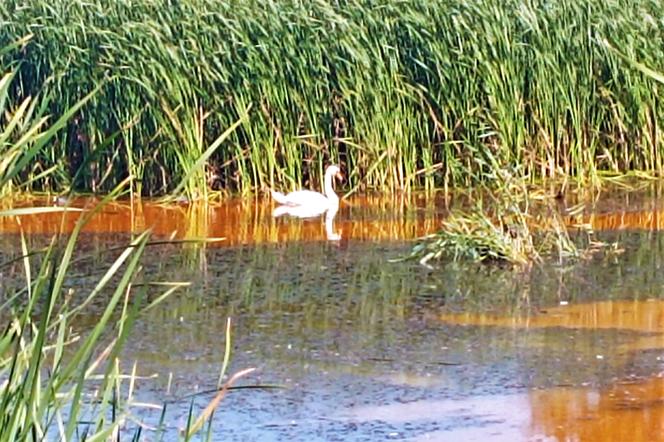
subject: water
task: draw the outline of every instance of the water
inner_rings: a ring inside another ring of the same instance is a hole
[[[224,237],[225,241],[204,245],[162,245],[149,248],[144,260],[145,272],[154,281],[192,281],[192,287],[176,293],[137,322],[121,360],[127,372],[136,361],[140,376],[158,375],[137,381],[135,401],[160,405],[167,401],[165,440],[176,440],[192,404],[197,415],[215,394],[195,394],[215,388],[224,356],[226,318],[233,317],[231,373],[253,366],[257,371],[239,381],[238,385],[280,387],[232,390],[216,412],[212,430],[215,440],[663,440],[664,308],[662,304],[664,241],[659,233],[661,215],[656,192],[635,194],[621,193],[598,201],[590,211],[576,220],[607,228],[602,238],[620,243],[624,254],[598,258],[567,267],[546,266],[526,274],[504,268],[446,263],[430,270],[414,262],[391,262],[411,250],[410,239],[434,231],[447,212],[444,199],[354,199],[337,214],[332,228],[342,239],[329,241],[324,220],[272,219],[270,206],[259,200],[208,206],[113,205],[96,218],[83,235],[80,254],[88,256],[74,271],[68,284],[81,298],[119,252],[108,249],[127,244],[130,232],[152,227],[155,237],[197,238]],[[63,224],[62,218],[24,217],[22,225],[34,247],[47,241],[49,232],[70,228],[77,215],[69,215]],[[16,221],[1,219],[0,263],[19,253]],[[3,285],[10,287],[22,284],[19,263],[1,267]],[[132,415],[149,427],[157,424],[161,411],[137,406]],[[96,321],[94,305],[78,325],[83,331]],[[161,435],[146,427],[143,438],[152,441]]]

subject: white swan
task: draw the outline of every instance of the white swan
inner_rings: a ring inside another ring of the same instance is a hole
[[[301,190],[292,192],[286,195],[277,191],[271,190],[272,198],[281,205],[273,211],[273,216],[276,217],[286,214],[301,218],[313,217],[321,214],[331,209],[337,209],[339,205],[339,199],[334,191],[332,182],[334,177],[341,177],[340,168],[336,165],[329,165],[326,170],[324,180],[324,194],[318,192],[307,190]]]

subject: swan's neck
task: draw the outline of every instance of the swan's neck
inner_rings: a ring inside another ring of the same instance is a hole
[[[332,180],[333,182],[333,173],[326,173],[324,180],[324,192],[326,197],[332,202],[338,204],[339,199],[337,195],[334,190]]]

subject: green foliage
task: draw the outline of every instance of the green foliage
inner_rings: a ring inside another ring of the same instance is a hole
[[[45,102],[39,105],[39,101],[27,96],[16,108],[10,108],[8,97],[11,84],[15,74],[9,73],[0,78],[0,196],[5,195],[15,188],[29,186],[32,182],[47,179],[56,169],[55,164],[45,170],[40,163],[33,164],[34,159],[44,151],[47,145],[66,124],[73,115],[93,96],[97,89],[95,89],[75,103],[68,109],[52,124],[48,124],[48,117],[43,116]]]
[[[409,189],[413,187],[462,186],[486,182],[491,168],[486,156],[497,156],[500,167],[518,166],[531,180],[568,174],[585,180],[636,169],[659,175],[664,169],[659,88],[655,80],[636,69],[607,47],[607,41],[628,58],[660,72],[664,70],[664,29],[661,24],[661,3],[653,0],[565,1],[479,0],[297,1],[163,0],[142,1],[6,0],[0,6],[0,48],[17,42],[29,31],[33,38],[0,53],[0,66],[16,66],[18,82],[9,95],[15,107],[29,96],[49,92],[48,114],[60,115],[101,83],[106,85],[69,123],[57,140],[36,162],[43,171],[57,165],[59,174],[49,181],[37,180],[35,186],[62,188],[71,184],[78,189],[105,190],[127,176],[135,176],[134,189],[146,194],[171,191],[184,177],[204,195],[206,185],[241,192],[320,179],[326,162],[345,162],[351,188]],[[191,172],[198,158],[252,105],[248,117],[207,159],[205,172]]]
[[[121,253],[80,305],[71,305],[72,289],[65,289],[64,285],[71,268],[78,235],[89,216],[83,216],[65,245],[61,248],[56,240],[51,243],[35,272],[32,261],[37,258],[27,256],[27,242],[23,241],[26,288],[7,294],[8,301],[0,305],[0,316],[7,319],[7,325],[0,335],[0,413],[0,441],[61,439],[72,440],[76,438],[99,440],[111,438],[125,422],[131,406],[131,393],[127,398],[118,393],[134,380],[122,373],[117,359],[134,320],[142,308],[143,294],[130,286],[139,274],[141,256],[149,238],[148,234],[141,234]],[[97,302],[102,293],[109,293],[106,305],[92,329],[80,334],[76,330],[77,319],[86,305]]]
[[[130,181],[126,178],[96,206],[83,212],[73,230],[66,240],[56,236],[44,251],[30,252],[26,239],[22,236],[22,260],[25,273],[25,287],[5,294],[0,309],[0,316],[7,324],[0,335],[0,441],[29,440],[108,440],[118,438],[120,430],[126,430],[134,406],[132,394],[135,381],[136,366],[130,375],[123,373],[118,359],[136,318],[160,303],[176,290],[189,284],[180,282],[142,283],[141,260],[146,246],[151,245],[148,232],[137,235],[127,247],[117,249],[117,257],[87,294],[76,293],[78,286],[71,287],[70,275],[79,261],[86,257],[76,256],[78,240],[82,229],[101,208],[124,192]],[[0,211],[0,216],[21,216],[58,210],[81,211],[73,208],[42,208],[38,207]],[[82,330],[77,324],[80,319],[90,315],[86,308],[91,305],[104,305],[90,328]],[[145,292],[149,286],[159,287],[164,293],[151,293],[151,302],[146,300]],[[142,429],[138,428],[133,436],[138,437]]]
[[[512,234],[501,222],[496,223],[480,211],[473,211],[467,214],[460,212],[455,212],[443,224],[443,229],[437,234],[430,236],[430,242],[420,244],[414,248],[414,255],[421,256],[420,261],[425,265],[429,260],[449,256],[454,260],[468,259],[474,261],[482,261],[486,260],[503,261],[520,264],[527,264],[529,257],[537,257],[532,246],[532,237]]]
[[[493,190],[484,189],[482,194],[479,193],[472,206],[464,210],[455,210],[445,220],[440,231],[425,238],[413,248],[410,258],[415,258],[424,264],[433,259],[449,258],[455,261],[460,260],[503,262],[524,266],[540,262],[546,257],[554,257],[559,260],[582,257],[602,244],[588,241],[593,246],[586,249],[578,247],[571,238],[569,230],[562,215],[550,197],[543,197],[529,190],[524,180],[505,171],[500,171],[494,178],[498,188]],[[585,231],[589,235],[593,232]]]

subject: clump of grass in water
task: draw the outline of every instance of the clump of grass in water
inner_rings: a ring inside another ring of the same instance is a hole
[[[541,262],[544,258],[554,256],[560,260],[572,258],[578,258],[595,249],[600,243],[589,241],[592,247],[585,249],[580,249],[571,238],[567,225],[551,199],[530,191],[524,179],[511,174],[503,169],[498,172],[494,178],[499,184],[497,190],[488,191],[484,194],[490,201],[486,205],[481,195],[471,209],[454,211],[443,223],[442,229],[437,233],[424,238],[422,242],[414,247],[410,257],[418,259],[424,264],[433,259],[448,257],[454,260],[462,260],[504,262],[520,265],[528,265]],[[532,208],[534,200],[538,200],[544,207]]]
[[[414,248],[414,254],[423,255],[419,262],[426,264],[429,260],[448,255],[454,260],[469,259],[474,261],[495,260],[503,260],[523,264],[527,262],[530,256],[537,257],[532,246],[531,237],[526,237],[525,245],[523,238],[507,231],[502,223],[498,225],[480,210],[469,213],[455,212],[444,222],[442,231],[428,238],[429,242],[422,243]]]

